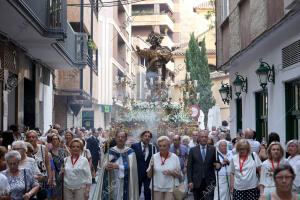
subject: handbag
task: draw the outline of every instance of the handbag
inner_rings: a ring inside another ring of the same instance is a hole
[[[26,175],[26,171],[24,168],[24,175],[25,189],[25,194],[27,191],[27,186]],[[37,200],[37,197],[36,199],[35,195],[32,196],[28,199],[31,200]],[[29,189],[30,191],[30,188]]]
[[[183,200],[187,195],[186,189],[185,188],[184,181],[182,181],[179,185],[174,187],[173,193],[175,200]]]

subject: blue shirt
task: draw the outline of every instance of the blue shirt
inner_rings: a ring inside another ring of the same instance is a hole
[[[175,148],[174,144],[172,144],[169,150],[169,152],[171,152],[177,155],[179,158],[181,168],[183,171],[185,160],[185,156],[189,155],[188,154],[188,149],[183,145],[181,145],[177,148]]]

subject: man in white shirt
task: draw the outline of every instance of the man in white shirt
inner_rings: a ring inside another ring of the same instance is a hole
[[[245,133],[245,137],[248,141],[250,145],[251,149],[251,153],[254,152],[257,154],[259,154],[260,147],[260,143],[257,141],[253,140],[254,133],[253,130],[248,128],[249,129],[246,129]]]
[[[190,149],[191,148],[198,145],[198,140],[199,132],[197,131],[193,131],[192,134],[192,139],[189,144]]]

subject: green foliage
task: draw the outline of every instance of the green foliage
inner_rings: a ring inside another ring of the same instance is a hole
[[[215,26],[215,0],[210,0],[209,2],[213,9],[206,12],[208,13],[205,14],[205,18],[210,21],[210,25],[209,23],[208,27],[209,25],[209,29],[213,29]]]
[[[186,64],[186,72],[190,72],[191,80],[198,80],[198,85],[196,91],[190,91],[190,95],[194,95],[194,98],[190,100],[190,105],[198,105],[200,109],[204,112],[205,116],[205,125],[207,121],[207,116],[209,109],[215,105],[215,100],[212,94],[211,88],[213,84],[210,79],[210,71],[208,63],[207,54],[206,56],[205,37],[201,43],[201,48],[199,48],[197,37],[196,39],[193,32],[190,39],[188,48],[186,52],[186,56],[185,60]],[[198,102],[196,99],[196,94],[198,91],[200,94],[200,99]],[[184,81],[187,82],[187,79]]]
[[[92,39],[88,39],[87,44],[88,48],[90,48],[95,51],[96,50],[98,49],[96,45],[95,44]]]

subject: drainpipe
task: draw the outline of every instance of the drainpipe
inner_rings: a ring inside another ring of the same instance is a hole
[[[92,49],[91,62],[90,77],[90,96],[92,102],[93,94],[93,51]],[[93,42],[93,13],[95,2],[95,0],[93,0],[92,3],[94,5],[91,5],[91,37],[90,37]]]
[[[80,33],[83,33],[83,23],[84,9],[83,4],[84,6],[84,0],[81,0],[80,3]],[[80,69],[80,95],[82,95],[83,87],[83,69]],[[83,51],[80,52],[83,54]]]

